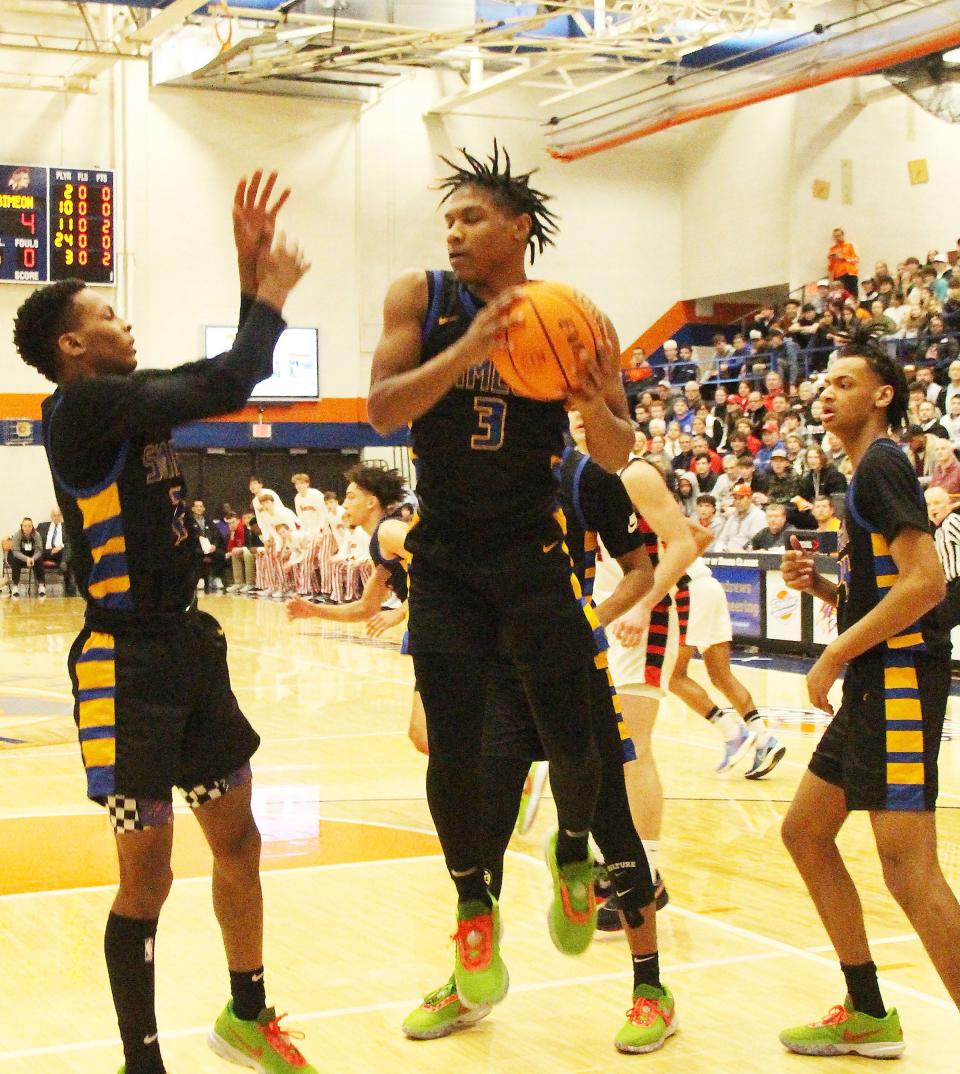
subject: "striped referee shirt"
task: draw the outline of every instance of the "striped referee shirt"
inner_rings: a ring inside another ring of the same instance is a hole
[[[936,550],[946,578],[947,582],[951,582],[960,576],[960,516],[952,511],[935,531]]]

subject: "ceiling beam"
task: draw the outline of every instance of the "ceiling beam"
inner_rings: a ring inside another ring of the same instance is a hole
[[[438,116],[454,110],[459,107],[505,89],[514,84],[558,68],[562,64],[558,56],[535,63],[525,63],[517,68],[494,75],[475,86],[469,87],[443,98],[434,104],[424,115],[430,116]]]

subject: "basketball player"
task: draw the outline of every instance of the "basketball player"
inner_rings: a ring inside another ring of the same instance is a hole
[[[818,1055],[856,1054],[889,1058],[905,1049],[898,1013],[883,1004],[859,898],[835,840],[850,811],[868,810],[887,887],[906,914],[955,1003],[960,1004],[960,907],[938,864],[934,810],[938,791],[937,761],[950,683],[950,645],[940,606],[946,590],[917,476],[888,432],[902,428],[909,400],[902,370],[881,346],[864,334],[847,344],[826,374],[822,396],[824,425],[841,443],[854,467],[838,542],[838,586],[817,574],[812,553],[801,550],[795,538],[782,563],[785,583],[837,606],[839,636],[827,646],[806,677],[812,705],[832,714],[828,693],[846,664],[841,705],[817,747],[783,824],[783,839],[802,876],[837,953],[847,985],[847,999],[817,1023],[784,1030],[779,1039],[790,1051]]]
[[[223,631],[212,617],[196,610],[195,593],[203,556],[170,435],[175,425],[242,408],[255,385],[272,373],[274,347],[286,324],[280,314],[288,294],[309,268],[297,246],[274,234],[276,214],[290,192],[285,191],[269,206],[277,175],[271,173],[261,193],[261,174],[237,184],[233,212],[242,294],[240,329],[230,353],[168,370],[138,372],[132,331],[101,295],[78,280],[61,281],[35,291],[18,310],[13,338],[22,359],[58,385],[43,405],[44,439],[73,557],[72,567],[86,602],[85,622],[68,658],[89,797],[106,807],[116,838],[121,883],[106,926],[105,955],[125,1056],[122,1074],[164,1074],[154,1008],[154,949],[158,918],[172,884],[173,784],[183,789],[213,853],[213,902],[223,935],[232,994],[208,1038],[220,1056],[263,1072],[312,1072],[265,999],[262,941],[263,912],[259,875],[260,836],[251,811],[251,757],[260,742],[231,693]]]
[[[403,477],[396,471],[373,466],[358,465],[350,469],[345,476],[348,483],[344,504],[344,519],[347,525],[359,527],[369,536],[369,555],[374,567],[358,600],[338,605],[314,605],[296,596],[286,604],[290,620],[315,617],[340,622],[370,621],[378,612],[391,591],[403,602],[407,599],[406,561],[410,559],[403,545],[410,526],[389,512],[397,509],[404,496]]]
[[[450,272],[406,273],[393,282],[385,299],[383,332],[374,356],[368,405],[370,421],[380,433],[411,422],[422,515],[405,542],[413,557],[410,572],[410,644],[431,742],[426,795],[457,893],[456,984],[462,1001],[471,1006],[496,1004],[506,993],[509,978],[499,952],[499,915],[485,883],[480,808],[482,797],[480,766],[482,720],[476,701],[483,698],[499,646],[509,655],[522,679],[551,768],[560,829],[550,863],[554,884],[555,943],[580,951],[596,926],[591,859],[587,845],[600,779],[600,761],[590,716],[594,648],[591,628],[570,585],[569,563],[553,508],[552,460],[563,452],[564,403],[542,403],[512,394],[489,362],[490,351],[508,327],[511,307],[526,276],[524,260],[552,242],[557,226],[544,195],[530,186],[530,175],[511,172],[509,158],[496,147],[488,163],[469,156],[442,181]],[[611,324],[604,322],[610,340],[601,341],[598,357],[584,360],[568,404],[581,410],[595,461],[613,470],[625,462],[634,438],[615,356],[619,350]]]
[[[713,541],[711,532],[685,518],[658,468],[644,459],[635,456],[619,474],[636,511],[648,552],[655,567],[652,588],[610,627],[608,656],[610,672],[618,691],[624,724],[635,749],[635,759],[625,765],[624,773],[632,817],[642,840],[660,907],[668,900],[657,867],[664,796],[652,752],[652,732],[663,690],[662,679],[668,676],[677,651],[678,615],[668,595],[694,560]],[[597,602],[605,600],[620,580],[619,566],[605,554],[599,557],[595,591]],[[603,932],[619,932],[622,926],[615,892],[602,907],[599,926]],[[580,430],[573,428],[575,440]]]
[[[633,747],[620,720],[616,693],[606,666],[604,625],[630,607],[651,586],[653,571],[634,509],[620,480],[571,447],[566,449],[557,470],[559,500],[566,522],[566,544],[588,616],[595,625],[596,656],[592,679],[594,732],[602,762],[601,789],[592,829],[619,897],[620,912],[630,947],[634,976],[632,1007],[614,1045],[627,1054],[657,1050],[678,1028],[673,996],[660,982],[653,884],[641,842],[634,828],[624,782],[623,765],[634,757]],[[546,758],[519,675],[506,654],[498,658],[494,674],[488,679],[483,728],[483,827],[491,892],[498,899],[502,883],[504,855],[512,833],[530,761]],[[490,1012],[490,1006],[466,1008],[459,997],[454,976],[432,993],[404,1021],[404,1032],[414,1039],[433,1039],[475,1022]],[[624,572],[617,587],[604,603],[594,608],[592,594],[599,535]]]
[[[785,755],[786,749],[771,735],[748,690],[732,673],[730,659],[732,627],[724,589],[701,560],[696,560],[687,571],[689,620],[685,630],[681,628],[677,657],[669,680],[668,689],[714,726],[724,739],[724,754],[716,770],[723,773],[736,765],[753,747],[754,758],[745,776],[749,779],[759,779],[769,774]],[[736,717],[714,705],[708,693],[688,674],[689,662],[698,651],[701,656],[710,681],[724,694],[736,712]]]

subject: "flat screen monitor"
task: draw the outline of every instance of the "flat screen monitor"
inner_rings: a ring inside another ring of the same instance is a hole
[[[305,400],[316,400],[320,397],[318,329],[289,327],[281,335],[274,352],[274,371],[271,376],[257,385],[249,398],[253,401],[267,401],[290,402]],[[210,358],[229,350],[233,344],[237,331],[236,326],[205,326],[204,356]]]

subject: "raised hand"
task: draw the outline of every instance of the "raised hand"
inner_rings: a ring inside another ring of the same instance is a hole
[[[289,238],[280,230],[272,247],[262,249],[258,258],[256,270],[258,299],[274,306],[278,311],[282,310],[284,304],[289,293],[310,268],[310,264],[296,240]]]
[[[240,179],[235,191],[232,213],[235,244],[237,249],[242,291],[252,295],[256,290],[257,278],[256,274],[259,257],[264,249],[269,250],[273,243],[277,214],[290,195],[290,188],[284,188],[271,206],[270,201],[278,176],[277,172],[270,172],[261,191],[260,186],[263,176],[262,169],[257,169],[248,183],[246,176]]]

